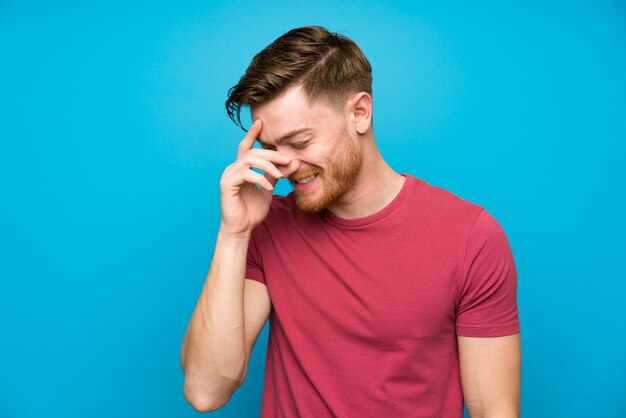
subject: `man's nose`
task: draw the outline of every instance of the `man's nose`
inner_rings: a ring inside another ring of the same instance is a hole
[[[291,158],[291,162],[287,165],[277,165],[277,167],[281,172],[283,176],[283,177],[287,178],[292,174],[296,172],[300,167],[301,163],[300,160],[296,159],[292,156],[285,154],[286,155],[290,158]]]

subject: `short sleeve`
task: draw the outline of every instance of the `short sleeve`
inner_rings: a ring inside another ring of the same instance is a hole
[[[257,242],[258,238],[258,227],[252,230],[252,232],[248,247],[247,255],[246,268],[245,278],[251,279],[257,281],[261,283],[266,284],[265,277],[263,270],[261,259],[259,251],[259,247]]]
[[[456,334],[464,336],[487,337],[501,336],[518,333],[520,329],[517,301],[517,272],[509,242],[503,230],[495,218],[483,208],[475,220],[470,230],[466,247],[463,271],[463,279],[456,312]]]

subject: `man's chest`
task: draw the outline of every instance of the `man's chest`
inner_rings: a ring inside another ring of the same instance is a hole
[[[463,259],[460,245],[428,234],[409,229],[392,231],[388,234],[366,235],[359,234],[327,236],[321,234],[291,238],[289,245],[276,243],[272,251],[265,251],[263,264],[275,316],[284,323],[315,327],[324,331],[315,335],[349,334],[375,344],[409,336],[426,339],[436,338],[445,330],[454,333],[454,313]]]

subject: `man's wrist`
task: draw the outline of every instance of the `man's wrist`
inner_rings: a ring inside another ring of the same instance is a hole
[[[218,232],[218,239],[224,241],[230,241],[234,242],[249,241],[251,234],[252,230],[247,230],[239,232],[230,231],[222,226],[221,226]]]

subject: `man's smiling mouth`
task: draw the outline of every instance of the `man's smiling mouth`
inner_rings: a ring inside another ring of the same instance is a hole
[[[310,174],[304,177],[300,177],[297,179],[295,179],[291,180],[295,183],[300,184],[306,184],[313,180],[314,178],[318,176],[319,173],[312,173],[314,174]]]

